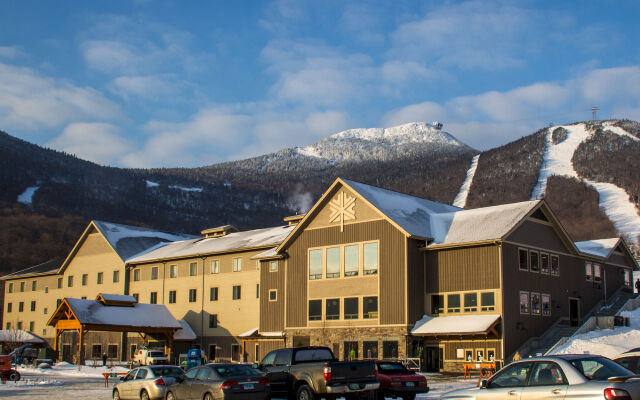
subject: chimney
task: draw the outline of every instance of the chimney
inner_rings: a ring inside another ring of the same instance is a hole
[[[238,232],[238,229],[232,225],[225,225],[217,227],[208,229],[201,231],[201,233],[205,238],[215,238],[225,236],[230,233]]]
[[[301,214],[299,215],[289,216],[284,218],[283,220],[288,223],[289,226],[297,225],[305,216],[307,214]]]

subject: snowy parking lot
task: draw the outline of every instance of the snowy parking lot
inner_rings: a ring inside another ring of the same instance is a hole
[[[49,400],[56,399],[74,400],[78,399],[105,400],[111,399],[112,389],[115,383],[115,379],[111,380],[108,387],[104,387],[104,379],[101,374],[108,369],[101,367],[84,367],[80,370],[74,365],[62,363],[50,369],[19,368],[22,378],[19,382],[8,382],[4,385],[0,384],[0,398],[15,399],[45,399]],[[427,378],[429,383],[430,393],[418,396],[418,399],[437,399],[442,394],[449,391],[474,385],[478,381],[474,380],[463,381],[460,377],[453,377],[440,374],[428,374]],[[127,369],[115,367],[109,371],[123,372]]]

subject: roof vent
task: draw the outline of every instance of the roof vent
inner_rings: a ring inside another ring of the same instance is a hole
[[[297,225],[305,216],[307,214],[298,214],[300,215],[289,216],[284,218],[283,220],[288,223],[289,226]]]
[[[201,233],[205,238],[212,238],[221,237],[234,232],[238,232],[238,230],[235,226],[231,225],[225,225],[217,227],[208,229],[201,231]]]

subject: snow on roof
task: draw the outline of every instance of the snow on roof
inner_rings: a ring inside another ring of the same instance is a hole
[[[274,257],[278,256],[277,250],[277,246],[269,249],[251,257],[251,259],[260,259]]]
[[[500,318],[500,314],[488,314],[486,315],[461,315],[445,317],[432,317],[425,315],[415,325],[410,334],[419,335],[452,334],[485,332],[490,329],[493,324]]]
[[[64,298],[81,324],[91,324],[117,326],[126,326],[156,328],[181,328],[182,326],[173,316],[169,311],[165,305],[153,304],[135,303],[133,307],[113,306],[107,306],[96,300],[69,298]]]
[[[43,343],[46,341],[30,333],[23,330],[16,330],[10,329],[8,330],[0,330],[0,343]]]
[[[385,189],[380,188],[349,180],[343,178],[343,181],[357,192],[380,211],[400,226],[410,235],[425,238],[433,238],[434,234],[431,228],[431,221],[434,215],[440,213],[453,212],[463,210],[457,207]]]
[[[181,324],[181,328],[177,330],[174,334],[173,339],[177,341],[194,341],[197,337],[195,333],[188,323],[188,322],[183,319],[177,321]]]
[[[18,271],[5,275],[1,278],[10,278],[19,277],[25,275],[37,274],[48,273],[54,273],[59,269],[61,262],[60,258],[56,257],[43,263],[28,267]]]
[[[528,201],[467,210],[462,210],[434,215],[431,220],[431,229],[434,241],[430,245],[465,243],[502,238],[506,234],[534,208],[541,202],[537,201]]]
[[[260,247],[280,244],[296,226],[279,226],[277,227],[267,228],[238,232],[230,233],[224,236],[212,238],[200,238],[175,242],[163,246],[139,256],[127,260],[127,263],[138,263],[169,258],[191,256],[211,253],[222,252],[235,249]]]
[[[105,301],[110,302],[120,302],[137,303],[137,300],[132,296],[127,295],[111,294],[103,293],[99,293],[99,294]]]
[[[195,236],[182,234],[175,234],[157,231],[145,228],[94,220],[93,223],[106,239],[117,253],[123,261],[141,253],[159,244],[193,238]]]
[[[594,255],[599,257],[606,258],[608,257],[610,253],[614,250],[620,240],[619,238],[610,238],[606,239],[602,239],[585,241],[575,242],[576,246],[581,253]]]
[[[250,337],[254,335],[258,332],[258,327],[251,329],[238,335],[240,337]]]
[[[260,336],[269,337],[283,337],[285,332],[279,331],[275,332],[260,332]]]

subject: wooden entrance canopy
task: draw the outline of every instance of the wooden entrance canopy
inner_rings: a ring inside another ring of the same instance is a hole
[[[129,332],[138,332],[146,345],[147,335],[163,338],[168,341],[168,358],[173,351],[174,341],[174,333],[182,327],[178,320],[176,320],[164,305],[138,303],[134,297],[123,295],[101,294],[94,300],[70,298],[64,298],[49,320],[48,325],[55,328],[54,350],[58,352],[59,348],[60,337],[64,331],[76,331],[79,335],[78,351],[80,355],[79,363],[84,361],[83,347],[85,334],[90,331]]]

